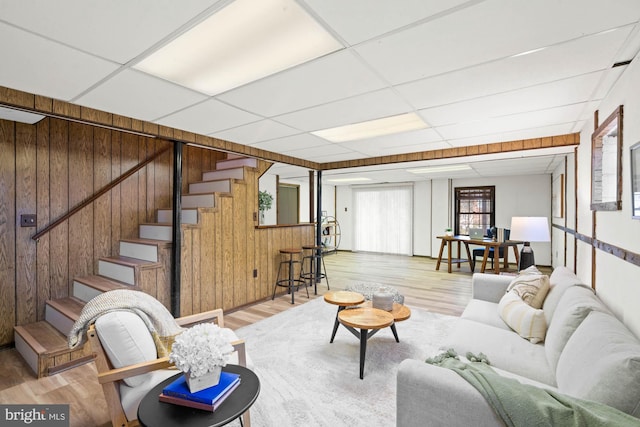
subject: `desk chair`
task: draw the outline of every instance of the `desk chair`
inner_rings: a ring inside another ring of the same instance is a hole
[[[474,268],[477,258],[477,257],[484,258],[484,248],[480,248],[478,249],[473,249],[472,254]],[[491,259],[491,267],[493,270],[494,266],[495,251],[493,247],[489,248],[488,258]],[[504,258],[504,251],[509,248],[501,247],[500,246],[498,256],[498,261]],[[510,234],[510,230],[505,228],[504,233],[504,239],[509,241]],[[493,238],[493,234],[492,229],[488,229],[487,234],[488,238]]]

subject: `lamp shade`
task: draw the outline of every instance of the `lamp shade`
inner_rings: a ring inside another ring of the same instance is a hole
[[[512,217],[510,232],[510,240],[517,240],[527,242],[546,242],[550,241],[550,234],[548,221],[547,217]]]

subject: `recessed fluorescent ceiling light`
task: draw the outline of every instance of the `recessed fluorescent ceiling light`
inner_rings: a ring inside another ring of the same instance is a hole
[[[407,171],[412,173],[419,174],[437,173],[444,172],[449,172],[469,170],[472,168],[468,165],[464,164],[462,165],[456,165],[438,166],[426,168],[414,169],[408,169]]]
[[[348,125],[317,131],[310,133],[332,142],[343,142],[375,137],[426,128],[427,126],[421,118],[416,113],[408,113],[399,115]]]
[[[210,95],[215,95],[343,48],[344,47],[327,32],[293,0],[236,0],[134,66],[136,69]]]
[[[353,178],[344,178],[328,179],[328,182],[355,182],[370,181],[370,179],[369,178],[361,177],[355,177]]]

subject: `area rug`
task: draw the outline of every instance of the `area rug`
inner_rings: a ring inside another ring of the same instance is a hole
[[[368,341],[363,379],[359,379],[359,340],[341,325],[333,343],[329,343],[337,308],[318,298],[309,302],[237,330],[237,335],[246,341],[246,348],[261,383],[260,395],[251,409],[252,425],[256,427],[309,426],[353,427],[358,426],[395,426],[396,414],[396,376],[399,363],[408,358],[422,360],[437,353],[457,318],[414,308],[410,319],[396,324],[400,342],[396,343],[390,328],[382,329]]]

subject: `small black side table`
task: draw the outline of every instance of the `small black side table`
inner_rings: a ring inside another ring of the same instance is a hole
[[[223,426],[239,417],[251,407],[259,395],[260,387],[259,379],[254,372],[242,366],[228,364],[222,369],[225,371],[240,374],[241,383],[223,403],[213,412],[201,410],[159,401],[159,397],[164,387],[179,377],[182,373],[177,374],[160,383],[149,391],[139,404],[138,413],[138,419],[141,426],[150,427],[158,426],[211,427]]]

